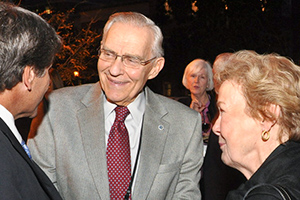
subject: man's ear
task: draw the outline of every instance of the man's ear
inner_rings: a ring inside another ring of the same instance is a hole
[[[32,86],[32,84],[35,77],[36,76],[34,72],[33,67],[28,66],[27,65],[24,69],[22,77],[22,81],[29,92],[30,90],[31,92]]]
[[[149,80],[155,78],[163,68],[164,67],[165,59],[163,57],[159,57],[155,62],[155,64],[152,68],[148,76],[148,78]]]

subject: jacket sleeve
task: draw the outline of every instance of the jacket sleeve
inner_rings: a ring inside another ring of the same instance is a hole
[[[202,129],[201,117],[198,113],[198,119],[195,125],[193,133],[190,139],[185,152],[184,158],[180,172],[178,183],[176,187],[175,193],[173,199],[190,199],[188,200],[197,199],[201,199],[201,195],[199,187],[199,183],[201,176],[201,172],[200,170],[202,166],[203,162],[203,148]]]
[[[30,150],[33,159],[38,165],[46,174],[52,182],[57,189],[56,173],[55,162],[56,153],[55,152],[55,145],[54,138],[49,118],[48,114],[46,114],[41,124],[38,129],[38,132],[34,135],[30,135],[27,141],[27,144]]]

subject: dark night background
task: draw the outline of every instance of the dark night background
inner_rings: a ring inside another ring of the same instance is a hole
[[[94,24],[95,30],[101,34],[103,26],[109,15],[118,11],[137,11],[142,13],[149,17],[161,28],[164,35],[164,45],[166,62],[163,71],[154,80],[148,81],[148,85],[156,92],[169,96],[181,96],[186,94],[186,91],[182,85],[181,80],[185,66],[195,58],[201,58],[209,61],[212,63],[217,55],[223,52],[232,52],[244,49],[254,50],[259,53],[268,53],[275,52],[281,55],[289,57],[297,64],[299,64],[300,56],[300,0],[200,0],[196,1],[182,0],[167,0],[168,4],[171,10],[166,10],[165,5],[166,0],[141,1],[135,0],[90,0],[86,1],[66,0],[50,0],[46,1],[40,0],[19,0],[17,1],[11,1],[30,10],[37,12],[42,12],[46,9],[65,11],[75,6],[74,19],[74,26],[79,28],[85,25],[92,16],[97,18],[97,23]],[[96,70],[95,62],[85,70]],[[195,13],[191,8],[192,1],[198,9]]]

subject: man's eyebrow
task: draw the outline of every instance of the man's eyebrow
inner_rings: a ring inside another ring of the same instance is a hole
[[[137,58],[141,60],[143,60],[145,59],[140,56],[141,55],[136,55],[125,53],[126,54],[122,54],[129,57]],[[103,45],[104,46],[100,49],[104,49],[104,50],[112,52],[112,53],[117,54],[116,52],[110,49]]]
[[[114,51],[104,46],[101,48],[101,49],[115,53]]]

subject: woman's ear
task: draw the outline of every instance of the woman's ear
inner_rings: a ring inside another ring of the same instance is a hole
[[[160,58],[156,59],[155,64],[152,68],[148,76],[148,79],[152,79],[156,77],[163,68],[164,67],[165,59],[162,57],[158,57]]]
[[[22,81],[25,86],[29,92],[30,90],[31,92],[32,88],[33,81],[36,75],[35,75],[33,67],[28,66],[27,65],[24,69],[22,77]]]
[[[268,121],[263,119],[262,122],[263,128],[266,130],[271,130],[271,129],[277,122],[278,118],[280,115],[281,110],[280,106],[274,104],[270,104],[267,108],[272,115],[273,115],[275,119],[272,121]]]
[[[280,115],[281,109],[279,105],[271,104],[269,107],[270,112],[273,113],[276,118],[276,121]]]

